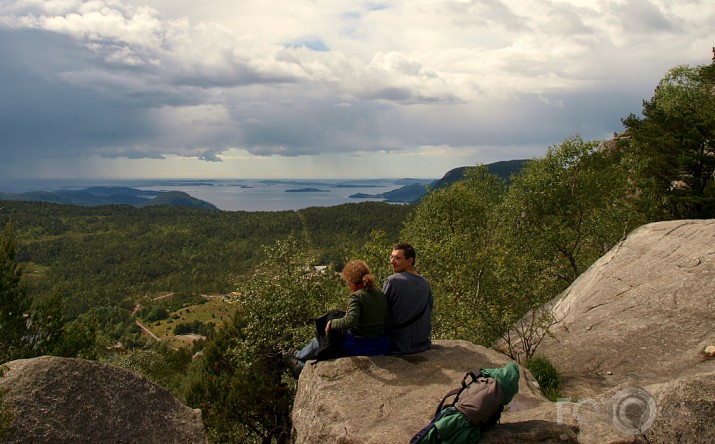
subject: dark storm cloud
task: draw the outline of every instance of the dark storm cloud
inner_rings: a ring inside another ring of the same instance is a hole
[[[4,158],[45,156],[60,157],[79,155],[89,150],[99,153],[118,145],[131,145],[152,133],[151,126],[132,98],[104,93],[63,82],[58,75],[69,71],[80,72],[91,68],[92,64],[83,48],[79,48],[71,38],[53,33],[31,30],[10,30],[0,28],[0,134],[0,152]]]

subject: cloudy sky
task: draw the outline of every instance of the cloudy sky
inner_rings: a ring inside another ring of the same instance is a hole
[[[61,177],[290,178],[391,177],[440,177],[453,167],[543,156],[547,148],[576,133],[589,140],[607,138],[622,129],[621,119],[632,113],[640,114],[642,101],[650,98],[659,79],[674,65],[710,64],[715,40],[715,4],[710,0],[312,0],[1,0],[0,5],[0,175],[4,178]]]

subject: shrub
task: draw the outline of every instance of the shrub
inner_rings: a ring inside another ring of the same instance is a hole
[[[561,396],[560,389],[560,377],[556,368],[548,359],[542,356],[534,356],[526,362],[525,367],[529,370],[539,383],[542,394],[551,401],[555,401]]]

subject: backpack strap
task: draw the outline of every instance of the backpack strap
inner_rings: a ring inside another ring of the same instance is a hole
[[[452,406],[456,403],[459,394],[463,389],[459,387],[458,389],[454,389],[447,393],[443,398],[439,404],[435,412],[435,417],[439,415],[443,411],[445,407]],[[455,396],[455,398],[450,405],[445,405],[448,398],[453,397],[451,396]]]
[[[472,383],[478,380],[479,377],[481,377],[481,370],[476,374],[471,371],[466,373],[463,379],[461,384],[463,389],[465,388]],[[467,379],[470,378],[471,376],[471,381],[467,382]]]
[[[465,389],[472,383],[476,381],[481,373],[482,372],[478,372],[478,375],[471,371],[466,373],[462,380],[461,387],[452,390],[447,393],[443,398],[439,404],[436,410],[435,415],[436,416],[446,407],[450,406],[454,406],[459,399],[459,396],[462,392]],[[450,404],[446,404],[447,400],[454,395],[454,399]],[[471,381],[467,382],[467,378],[471,378]]]

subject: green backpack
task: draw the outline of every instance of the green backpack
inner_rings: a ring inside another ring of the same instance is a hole
[[[483,431],[498,423],[505,405],[509,403],[518,391],[518,385],[520,376],[518,367],[513,361],[501,368],[489,369],[481,369],[478,373],[470,372],[466,373],[459,388],[452,390],[445,395],[439,404],[432,421],[412,438],[409,444],[448,443],[473,442],[479,439]],[[455,397],[449,404],[448,399]]]

